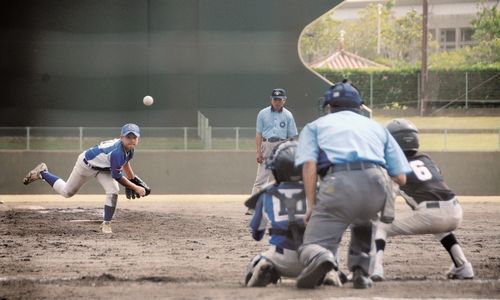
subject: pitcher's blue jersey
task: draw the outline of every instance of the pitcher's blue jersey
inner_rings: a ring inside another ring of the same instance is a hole
[[[127,154],[125,151],[122,143],[120,139],[114,139],[112,140],[104,141],[97,145],[85,151],[85,158],[89,164],[95,167],[102,168],[104,169],[109,168],[111,172],[112,177],[116,180],[120,179],[123,175],[122,168],[125,164],[133,158],[134,150],[130,150]]]
[[[266,228],[269,222],[272,229],[277,229],[283,231],[288,230],[288,213],[284,201],[270,193],[265,192],[258,199],[253,217],[250,223],[253,238],[259,241],[264,237]],[[292,250],[296,250],[296,248],[292,237],[279,234],[272,234],[269,243],[276,246]],[[303,192],[303,184],[299,183],[292,183],[286,182],[278,184],[277,188],[279,192],[290,198],[292,195]],[[303,220],[304,215],[306,211],[306,200],[304,196],[303,199],[298,200],[296,208],[295,218],[300,227],[305,227]]]

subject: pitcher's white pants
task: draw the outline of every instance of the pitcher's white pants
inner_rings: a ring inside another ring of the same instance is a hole
[[[83,162],[84,154],[81,152],[70,175],[66,182],[60,178],[54,183],[53,188],[59,194],[66,198],[72,197],[84,184],[92,178],[95,177],[103,188],[106,194],[119,194],[119,186],[117,181],[112,178],[110,171],[104,171],[94,170]]]

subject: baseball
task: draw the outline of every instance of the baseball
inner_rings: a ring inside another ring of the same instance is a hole
[[[151,106],[153,104],[154,100],[151,96],[148,95],[144,97],[143,100],[144,105],[149,106]]]

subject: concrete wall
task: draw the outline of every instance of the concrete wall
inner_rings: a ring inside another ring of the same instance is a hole
[[[249,194],[256,174],[256,165],[253,151],[187,151],[174,151],[152,152],[138,150],[132,163],[135,172],[151,185],[154,194]],[[500,195],[500,152],[428,152],[441,168],[448,185],[459,195],[475,195],[479,196]],[[0,179],[0,194],[49,194],[54,193],[48,184],[36,182],[28,186],[22,185],[22,179],[26,173],[41,161],[46,162],[50,171],[66,179],[69,175],[79,153],[70,151],[56,152],[0,151],[0,164],[2,168],[2,175]],[[86,184],[79,193],[96,194],[103,193],[95,179]]]

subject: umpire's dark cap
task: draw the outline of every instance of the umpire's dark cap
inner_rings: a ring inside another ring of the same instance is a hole
[[[130,123],[124,125],[121,130],[121,136],[125,136],[131,133],[138,137],[140,136],[140,130],[139,126],[135,124]]]
[[[274,88],[271,94],[271,98],[274,99],[272,98],[286,99],[286,91],[284,89],[280,88],[276,88],[275,90]]]

